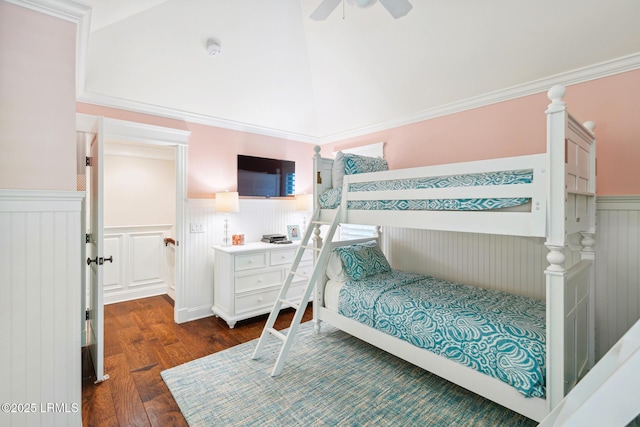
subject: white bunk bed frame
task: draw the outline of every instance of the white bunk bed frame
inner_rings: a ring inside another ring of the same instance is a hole
[[[324,307],[324,286],[327,278],[322,273],[316,284],[313,309],[317,328],[324,321],[348,333],[536,421],[541,421],[593,365],[595,357],[594,289],[595,233],[596,226],[595,195],[596,148],[593,121],[582,125],[568,113],[564,102],[565,88],[559,85],[549,89],[548,96],[551,101],[547,109],[547,150],[541,154],[344,176],[341,209],[320,209],[320,221],[331,222],[338,211],[341,223],[507,235],[543,237],[548,250],[546,274],[546,398],[526,398],[506,383],[359,323]],[[516,169],[533,169],[535,175],[531,184],[504,185],[376,192],[348,192],[350,183],[418,177],[440,176]],[[461,198],[497,198],[502,197],[531,197],[531,210],[527,212],[497,211],[374,211],[345,209],[349,200],[371,200]],[[315,191],[315,208],[319,210],[317,197],[332,187],[331,172],[333,160],[320,157],[320,147],[315,147],[314,167]],[[580,233],[579,259],[573,266],[565,266],[566,251],[570,251],[569,236]],[[321,249],[320,225],[316,224],[314,231],[314,246]],[[352,241],[326,243],[331,247],[352,244]]]

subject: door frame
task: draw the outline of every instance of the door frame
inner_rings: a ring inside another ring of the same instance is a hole
[[[130,142],[135,142],[152,145],[171,146],[175,147],[176,199],[176,217],[175,230],[176,236],[175,259],[175,282],[176,288],[174,306],[174,321],[179,324],[189,320],[186,297],[187,293],[185,288],[187,283],[186,264],[186,237],[188,221],[187,188],[187,153],[190,131],[109,118],[103,118],[103,139],[113,139]],[[97,116],[80,113],[76,113],[77,131],[90,133],[96,120]]]

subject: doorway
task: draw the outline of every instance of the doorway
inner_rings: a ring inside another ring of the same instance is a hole
[[[87,241],[91,249],[90,258],[83,253],[83,261],[86,257],[91,269],[90,274],[83,274],[83,325],[88,324],[82,334],[91,340],[88,344],[96,373],[97,382],[109,377],[103,372],[104,348],[104,321],[103,317],[104,303],[103,296],[104,262],[109,261],[112,255],[104,253],[103,201],[104,195],[103,177],[105,140],[122,141],[159,147],[169,147],[173,149],[175,162],[175,264],[174,322],[180,323],[186,321],[185,294],[186,275],[185,268],[185,241],[187,214],[186,193],[187,167],[187,143],[190,132],[183,130],[167,128],[77,113],[77,131],[84,135],[77,140],[91,141],[90,179],[91,185],[87,190],[85,209],[92,207],[90,215],[85,215],[89,220],[83,226],[83,234],[87,233]],[[79,164],[83,157],[79,152]],[[91,298],[86,298],[87,292],[91,294]],[[86,322],[84,308],[87,307]]]
[[[113,261],[104,265],[104,305],[163,294],[167,294],[175,300],[175,185],[175,147],[163,146],[105,138],[103,167],[104,189],[104,256],[113,257]]]

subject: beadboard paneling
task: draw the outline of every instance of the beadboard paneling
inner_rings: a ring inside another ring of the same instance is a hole
[[[384,228],[383,233],[383,247],[393,267],[432,275],[446,279],[528,296],[539,299],[545,299],[545,274],[547,248],[542,244],[544,239],[391,228]],[[598,197],[598,225],[596,237],[596,290],[595,295],[596,327],[596,359],[601,358],[640,317],[640,197],[633,196],[621,197]],[[567,250],[565,266],[570,266],[579,260],[579,252]],[[580,243],[576,240],[571,242],[571,248],[577,249]]]
[[[81,203],[84,192],[0,190],[0,256],[0,349],[0,402],[21,404],[34,403],[38,404],[35,413],[0,413],[0,425],[80,425],[81,389],[81,283]],[[40,403],[66,404],[69,411],[56,413],[41,411]]]
[[[596,239],[596,354],[598,358],[602,357],[640,317],[640,196],[614,197],[598,197],[598,226]]]
[[[186,290],[186,312],[181,314],[181,319],[187,319],[191,320],[213,314],[210,309],[213,305],[213,275],[214,268],[212,247],[223,243],[223,235],[225,214],[215,212],[215,199],[189,199],[188,204],[189,225],[187,235],[187,272],[189,285]],[[302,227],[304,221],[308,222],[311,213],[296,212],[294,199],[240,199],[240,212],[229,214],[229,234],[241,233],[245,234],[245,242],[259,241],[263,234],[287,234],[287,225],[295,224]],[[201,224],[203,232],[190,232],[193,223]]]
[[[383,243],[390,262],[394,268],[427,274],[444,279],[494,289],[543,300],[545,296],[545,274],[547,248],[543,245],[544,239],[438,231],[385,228],[383,232]]]

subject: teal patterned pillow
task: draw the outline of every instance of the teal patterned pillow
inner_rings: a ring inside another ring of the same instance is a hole
[[[369,157],[352,154],[344,154],[344,172],[346,175],[373,172],[384,171],[388,170],[388,165],[385,159],[376,157]]]
[[[380,249],[375,241],[342,247],[338,247],[334,249],[339,255],[343,265],[344,271],[349,278],[353,280],[361,280],[373,276],[377,274],[391,271],[390,266],[385,256]]]

